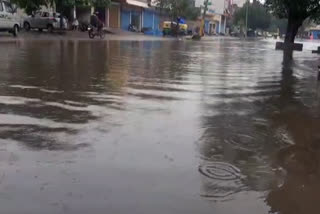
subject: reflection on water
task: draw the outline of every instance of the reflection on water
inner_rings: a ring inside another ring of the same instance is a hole
[[[14,205],[23,204],[25,213],[86,213],[90,211],[94,213],[153,213],[251,213],[260,214],[268,212],[286,214],[320,213],[316,201],[320,192],[319,173],[320,136],[316,130],[320,126],[318,92],[313,68],[308,64],[316,59],[310,54],[296,54],[295,61],[287,62],[280,52],[275,52],[271,42],[242,42],[228,39],[202,43],[167,41],[132,42],[118,41],[30,41],[0,45],[0,164],[3,169],[0,185],[3,189],[0,200],[5,205],[0,210],[4,213],[22,213],[21,208]]]

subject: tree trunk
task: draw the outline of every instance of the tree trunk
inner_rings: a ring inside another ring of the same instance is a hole
[[[292,16],[289,16],[288,20],[288,24],[285,39],[285,44],[293,44],[295,40],[295,38],[297,34],[300,27],[302,26],[303,20],[293,18]]]

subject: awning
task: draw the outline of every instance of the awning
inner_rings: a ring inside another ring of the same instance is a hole
[[[136,0],[126,0],[127,4],[136,6],[144,8],[149,8],[149,5],[145,2],[140,1]]]

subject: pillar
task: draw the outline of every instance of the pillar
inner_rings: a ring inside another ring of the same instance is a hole
[[[219,32],[218,32],[220,35],[221,31],[221,27],[222,19],[222,15],[220,15],[219,28]]]
[[[109,12],[109,7],[106,7],[105,10],[105,23],[107,27],[109,27],[109,23],[110,15],[109,17],[110,10]]]
[[[77,19],[76,8],[76,6],[74,6],[72,10],[72,12],[73,20]]]

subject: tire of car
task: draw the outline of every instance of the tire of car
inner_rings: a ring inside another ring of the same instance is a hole
[[[29,23],[27,22],[24,23],[24,28],[26,31],[30,31],[31,27]]]
[[[13,29],[12,33],[14,37],[17,37],[19,32],[19,28],[16,24],[13,28]]]
[[[53,28],[54,30],[53,25],[49,24],[47,27],[47,29],[49,33],[53,33]]]
[[[41,32],[44,30],[41,28],[39,28],[38,31]]]

